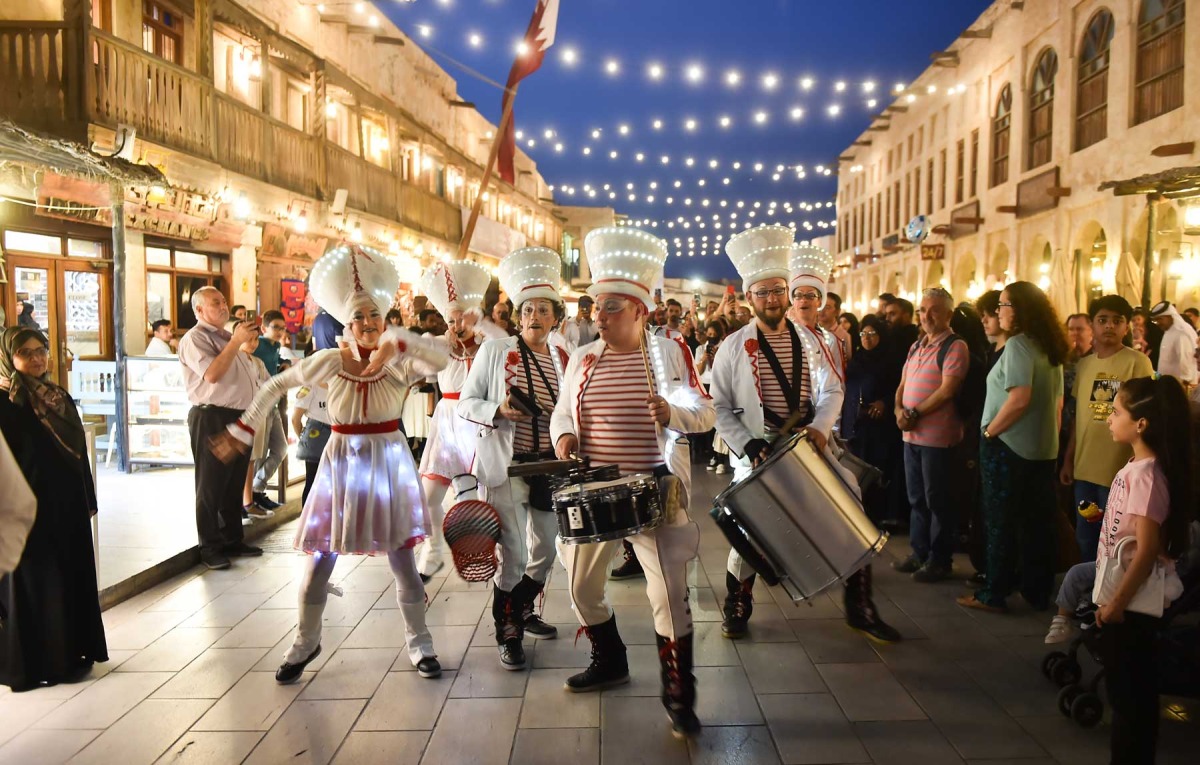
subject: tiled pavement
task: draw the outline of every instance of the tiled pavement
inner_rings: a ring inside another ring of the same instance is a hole
[[[812,606],[794,606],[779,591],[759,590],[750,638],[736,643],[721,638],[716,600],[723,587],[725,546],[700,502],[693,512],[703,530],[700,560],[691,573],[702,734],[689,744],[671,738],[658,698],[657,658],[649,609],[641,582],[612,584],[609,591],[629,652],[633,682],[602,694],[572,695],[560,689],[565,677],[588,662],[586,638],[577,643],[562,570],[556,570],[545,603],[545,618],[559,626],[560,639],[528,644],[532,670],[512,673],[499,669],[487,614],[489,591],[450,575],[437,577],[430,588],[429,620],[446,673],[439,680],[422,680],[401,654],[402,627],[385,558],[343,558],[334,575],[346,594],[329,598],[323,653],[298,685],[278,687],[272,676],[295,626],[295,576],[304,559],[289,550],[286,528],[268,541],[268,555],[221,572],[192,571],[105,612],[112,659],[83,683],[15,695],[0,688],[0,763],[282,763],[572,763],[721,763],[1024,763],[1106,763],[1106,726],[1085,732],[1058,714],[1054,688],[1039,674],[1047,617],[1019,610],[1005,617],[962,611],[952,601],[963,589],[959,579],[932,586],[917,585],[877,564],[877,603],[907,640],[895,646],[877,646],[842,625],[839,599],[822,597]],[[1197,702],[1165,701],[1160,763],[1195,763],[1200,746]],[[718,477],[701,472],[693,494],[711,497],[719,490]],[[885,561],[906,552],[902,538],[887,547]]]

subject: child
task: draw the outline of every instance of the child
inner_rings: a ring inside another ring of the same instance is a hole
[[[1131,445],[1134,458],[1115,475],[1105,513],[1096,564],[1115,555],[1117,543],[1125,537],[1136,537],[1136,552],[1110,602],[1100,606],[1096,615],[1112,719],[1110,751],[1112,762],[1132,765],[1155,762],[1159,711],[1156,636],[1160,618],[1124,610],[1126,605],[1146,580],[1160,554],[1174,560],[1186,550],[1191,509],[1191,452],[1190,413],[1185,390],[1176,378],[1155,376],[1129,380],[1121,386],[1108,422],[1114,440]]]

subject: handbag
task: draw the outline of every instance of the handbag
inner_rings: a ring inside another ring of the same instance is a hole
[[[297,440],[296,455],[297,459],[306,462],[319,462],[324,449],[332,433],[330,425],[313,419],[308,419]]]
[[[1177,574],[1160,559],[1156,559],[1154,566],[1147,578],[1127,605],[1125,610],[1156,617],[1162,617],[1165,606],[1182,594],[1183,586]],[[1092,596],[1092,601],[1098,605],[1107,605],[1112,601],[1133,557],[1136,546],[1136,537],[1128,536],[1118,541],[1112,556],[1100,559]]]

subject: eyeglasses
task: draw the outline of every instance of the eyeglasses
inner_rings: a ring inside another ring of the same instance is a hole
[[[267,327],[271,330],[280,332],[286,331],[286,324],[272,324]]]
[[[1013,303],[1009,302],[1000,302],[997,304],[997,308],[1012,308],[1014,307]]]
[[[777,288],[757,290],[752,293],[755,298],[759,300],[765,300],[770,297],[783,298],[787,293],[786,287],[777,287]]]
[[[800,301],[815,301],[820,299],[820,293],[816,292],[794,292],[792,295],[793,300]]]
[[[859,333],[861,338],[877,337],[879,333],[873,330],[864,330]]]
[[[21,348],[16,350],[15,355],[23,359],[48,358],[49,354],[48,348],[44,347],[37,347],[35,348]]]
[[[603,313],[610,314],[614,314],[619,313],[629,306],[629,300],[618,298],[610,298],[599,303],[599,308]]]

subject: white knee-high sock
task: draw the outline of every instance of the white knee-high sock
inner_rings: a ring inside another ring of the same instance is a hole
[[[397,602],[405,621],[406,646],[410,661],[414,666],[423,658],[436,656],[431,635],[426,624],[425,590],[418,574],[414,555],[412,549],[399,549],[388,553],[389,565],[396,580]]]
[[[309,657],[320,643],[323,613],[328,597],[329,590],[328,584],[336,563],[337,553],[314,553],[311,557],[306,571],[299,588],[299,621],[295,638],[293,644],[284,657],[285,662],[293,664],[298,663]]]

